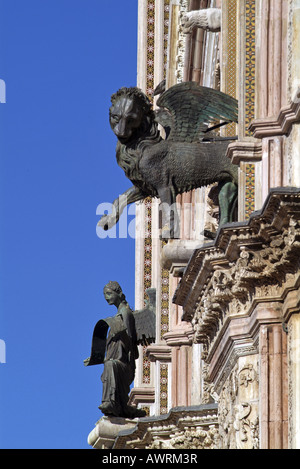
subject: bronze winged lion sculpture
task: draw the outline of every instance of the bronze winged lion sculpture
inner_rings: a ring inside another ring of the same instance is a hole
[[[109,229],[117,222],[126,205],[144,199],[149,196],[161,198],[164,232],[163,237],[177,237],[179,222],[176,207],[176,195],[214,183],[219,183],[220,225],[233,221],[233,213],[237,198],[237,189],[238,167],[232,164],[226,156],[226,152],[229,142],[225,139],[206,139],[212,124],[218,121],[237,122],[238,112],[238,105],[235,99],[217,90],[200,86],[194,82],[185,82],[173,86],[161,94],[157,102],[158,109],[154,112],[150,101],[144,93],[137,88],[122,88],[111,97],[112,105],[110,109],[110,125],[118,140],[116,154],[118,164],[134,185],[113,202],[113,212],[109,215],[104,215],[97,224],[105,230]],[[158,127],[158,123],[165,127],[166,138],[162,138]]]

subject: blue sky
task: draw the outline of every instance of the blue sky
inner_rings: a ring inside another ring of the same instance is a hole
[[[137,31],[137,0],[0,0],[0,78],[6,82],[6,104],[0,104],[0,337],[6,344],[6,363],[0,365],[0,448],[47,448],[88,449],[87,436],[101,416],[98,406],[101,402],[100,378],[103,367],[83,367],[83,360],[89,356],[93,328],[98,319],[114,314],[114,310],[106,304],[101,290],[109,280],[117,280],[121,284],[130,304],[134,306],[134,239],[100,239],[96,234],[98,204],[111,201],[131,185],[114,159],[116,140],[109,126],[108,117],[111,96],[119,87],[136,85]]]

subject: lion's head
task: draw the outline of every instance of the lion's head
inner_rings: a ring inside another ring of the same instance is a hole
[[[135,185],[147,193],[150,193],[152,189],[148,187],[139,171],[139,161],[143,152],[146,147],[154,145],[160,141],[161,139],[151,102],[145,94],[139,89],[135,87],[133,88],[122,88],[113,95],[111,99],[112,105],[110,109],[110,124],[113,131],[118,139],[116,158],[119,165],[124,171],[126,175]],[[157,194],[153,193],[154,197]]]
[[[147,134],[148,128],[153,125],[154,119],[151,102],[143,92],[135,87],[133,88],[122,88],[112,96],[111,100],[112,104],[109,115],[111,128],[121,143],[126,145],[128,143],[141,138]]]

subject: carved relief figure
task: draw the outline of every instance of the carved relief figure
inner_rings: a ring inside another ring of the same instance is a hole
[[[112,214],[103,216],[98,224],[106,231],[116,223],[126,205],[149,197],[160,197],[163,217],[163,237],[177,237],[179,223],[176,207],[176,196],[181,193],[217,182],[219,187],[220,225],[233,220],[233,212],[237,198],[237,183],[238,167],[232,164],[226,156],[226,152],[229,141],[212,137],[209,132],[220,125],[237,120],[237,101],[233,98],[213,89],[202,87],[194,82],[184,82],[170,88],[161,95],[157,102],[159,109],[154,112],[150,102],[144,93],[137,88],[123,88],[112,96],[112,105],[110,109],[110,124],[118,139],[117,150],[117,162],[134,185],[114,201]],[[166,139],[162,138],[158,129],[158,122],[166,129]]]
[[[220,394],[219,403],[219,416],[220,434],[222,442],[222,448],[235,449],[259,449],[259,430],[258,407],[259,394],[258,377],[255,367],[252,363],[247,363],[244,358],[240,358],[246,362],[240,369],[238,363],[233,369],[228,378],[224,384]],[[253,363],[257,362],[254,354],[252,357]]]
[[[129,306],[118,282],[109,282],[104,288],[104,297],[109,305],[113,305],[118,309],[115,316],[98,321],[94,329],[91,352],[91,356],[84,361],[85,366],[104,364],[104,369],[101,379],[103,384],[102,403],[99,408],[104,414],[119,417],[133,418],[145,416],[145,412],[132,406],[128,405],[128,397],[130,386],[134,379],[135,369],[135,361],[138,357],[138,343],[147,344],[155,340],[155,289],[148,289],[149,303],[143,310],[133,312]]]

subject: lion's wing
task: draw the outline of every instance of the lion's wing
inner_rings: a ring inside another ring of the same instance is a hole
[[[238,118],[238,104],[237,100],[226,94],[214,89],[200,86],[195,82],[184,82],[173,86],[163,93],[158,99],[157,104],[160,108],[161,116],[167,119],[170,130],[168,141],[187,142],[199,142],[203,137],[208,128],[210,123],[218,121],[237,122]],[[160,119],[158,114],[157,120]]]

